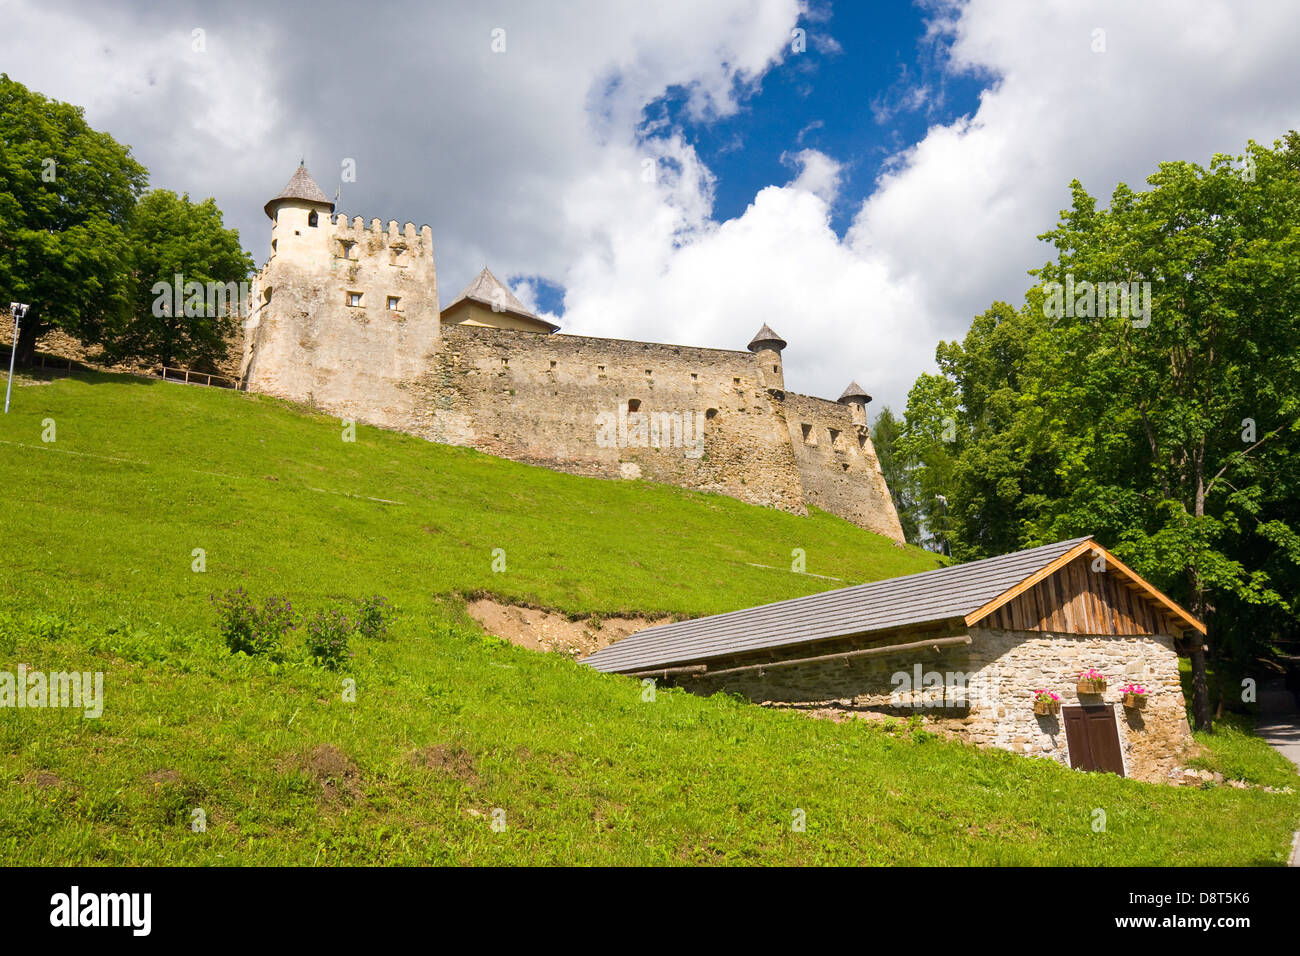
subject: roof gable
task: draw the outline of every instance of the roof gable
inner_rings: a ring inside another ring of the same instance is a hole
[[[491,306],[496,306],[532,318],[539,318],[524,306],[518,298],[485,266],[481,271],[461,292],[448,308],[465,299],[472,299]]]
[[[1106,557],[1107,568],[1133,582],[1147,600],[1158,600],[1167,615],[1203,632],[1201,624],[1086,536],[937,570],[848,587],[738,611],[647,628],[591,655],[584,661],[601,671],[618,672],[643,670],[820,641],[892,631],[939,622],[972,626],[1093,548]]]

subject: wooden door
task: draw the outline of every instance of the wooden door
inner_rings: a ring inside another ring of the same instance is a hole
[[[1062,716],[1065,727],[1068,753],[1072,768],[1094,771],[1112,772],[1124,777],[1123,761],[1113,705],[1083,705],[1062,707]]]

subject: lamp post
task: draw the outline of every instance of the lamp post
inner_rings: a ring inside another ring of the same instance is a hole
[[[27,304],[14,302],[9,305],[14,318],[14,328],[11,349],[11,359],[5,401],[4,414],[9,412],[11,388],[18,341],[20,320],[24,317],[29,307]]]

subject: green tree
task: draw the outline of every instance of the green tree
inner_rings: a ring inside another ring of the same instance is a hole
[[[1101,211],[1079,183],[1072,183],[1073,203],[1049,234],[1058,258],[1032,273],[1040,279],[1018,311],[999,303],[976,319],[963,343],[940,343],[938,375],[921,375],[911,392],[900,446],[930,486],[946,486],[950,512],[945,529],[957,557],[975,557],[1091,532],[1114,546],[1121,557],[1208,623],[1209,638],[1185,648],[1192,664],[1194,721],[1199,730],[1212,727],[1208,663],[1213,663],[1220,693],[1280,641],[1300,635],[1296,595],[1300,593],[1300,138],[1293,132],[1270,149],[1250,143],[1244,161],[1219,154],[1206,169],[1191,163],[1163,163],[1140,194],[1121,184]],[[951,442],[935,441],[939,418],[949,419]]]
[[[146,170],[131,157],[129,149],[86,125],[82,108],[47,99],[0,73],[0,302],[23,301],[31,305],[16,347],[18,362],[30,364],[39,335],[58,327],[88,343],[101,342],[105,331],[119,323],[131,305],[127,226],[133,205],[146,183]]]
[[[949,513],[949,503],[953,490],[953,474],[963,437],[958,419],[960,411],[956,385],[949,376],[925,373],[919,377],[910,391],[898,447],[898,453],[913,477],[914,513],[917,519],[919,544],[946,555],[952,553],[951,519]]]
[[[1086,290],[1077,288],[1075,317],[1058,316],[1040,385],[1043,404],[1065,425],[1055,437],[1061,452],[1066,493],[1037,520],[1038,535],[1107,517],[1139,571],[1153,576],[1212,626],[1208,646],[1217,665],[1227,644],[1240,659],[1260,622],[1256,607],[1293,615],[1300,554],[1294,511],[1277,491],[1294,492],[1300,425],[1300,136],[1293,132],[1271,150],[1250,142],[1244,160],[1217,154],[1208,168],[1187,162],[1163,163],[1140,194],[1121,184],[1102,211],[1076,181],[1073,201],[1058,227],[1045,235],[1058,249],[1058,260],[1036,271],[1045,282],[1150,283],[1150,306],[1135,317],[1089,304]],[[1189,648],[1193,677],[1193,716],[1198,729],[1212,725],[1205,645],[1198,638]],[[1240,619],[1222,621],[1216,611],[1219,604],[1232,604]],[[1269,550],[1282,556],[1268,569],[1257,562]]]
[[[130,261],[133,279],[133,307],[108,344],[108,352],[114,356],[146,357],[167,365],[177,362],[210,364],[225,355],[227,345],[237,328],[236,312],[243,301],[237,286],[253,271],[253,260],[241,247],[237,230],[224,228],[221,211],[211,197],[197,204],[168,190],[152,190],[138,201],[129,223]],[[192,282],[204,287],[204,294],[189,295],[185,290]],[[221,296],[205,295],[209,283]]]
[[[903,457],[899,444],[903,425],[888,406],[883,406],[877,416],[871,430],[872,439],[882,473],[894,503],[906,542],[920,545],[919,511],[916,499],[918,492],[915,476]]]

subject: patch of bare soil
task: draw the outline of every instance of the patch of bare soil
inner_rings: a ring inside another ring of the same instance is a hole
[[[297,758],[296,767],[304,772],[321,787],[321,802],[332,804],[358,802],[362,796],[360,770],[347,755],[332,745],[318,745],[307,754]]]
[[[479,784],[481,779],[477,771],[473,755],[462,748],[443,745],[436,745],[427,747],[413,754],[412,759],[417,765],[446,774],[461,782],[471,786]]]
[[[467,610],[490,633],[517,645],[534,650],[560,653],[575,658],[584,657],[644,628],[669,622],[671,618],[652,619],[639,617],[594,617],[574,620],[557,613],[502,603],[489,598],[478,598],[468,603]]]

